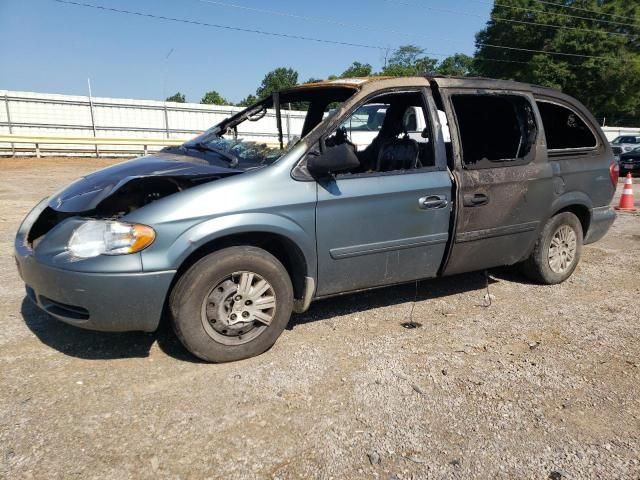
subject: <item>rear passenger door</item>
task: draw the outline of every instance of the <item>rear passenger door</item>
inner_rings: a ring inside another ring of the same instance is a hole
[[[542,128],[538,123],[537,109],[531,92],[522,92],[458,88],[441,90],[451,132],[458,205],[453,245],[443,274],[453,274],[515,263],[524,259],[532,249],[541,223],[547,216],[551,205],[553,193],[552,169],[546,159],[546,150],[541,139]]]

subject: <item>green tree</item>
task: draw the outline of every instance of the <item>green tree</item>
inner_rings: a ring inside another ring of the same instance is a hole
[[[636,125],[640,124],[640,36],[640,28],[632,25],[614,25],[610,22],[640,25],[640,3],[626,0],[565,0],[560,5],[587,8],[591,13],[568,11],[555,5],[528,0],[501,0],[493,7],[491,18],[484,29],[476,35],[476,52],[474,67],[481,75],[496,78],[511,79],[557,88],[581,100],[600,119],[607,116],[607,123]],[[500,49],[490,45],[495,45],[547,52],[561,52],[569,55]],[[564,28],[506,22],[499,19],[505,19],[557,25]]]
[[[181,103],[185,103],[186,101],[186,97],[183,93],[178,92],[177,93],[173,95],[166,98],[166,101],[171,102]]]
[[[343,72],[339,77],[343,78],[367,77],[372,75],[373,68],[372,65],[365,63],[364,64],[356,61]]]
[[[202,98],[200,102],[201,104],[224,105],[231,105],[231,102],[222,97],[217,91],[213,90],[206,93]]]
[[[453,55],[446,58],[440,62],[436,69],[436,72],[441,75],[454,76],[468,76],[473,74],[473,58],[467,55],[459,53]]]
[[[389,76],[411,76],[422,75],[435,70],[437,64],[437,60],[424,55],[424,49],[413,45],[404,45],[395,50],[389,59],[388,63],[381,72],[382,75]]]
[[[311,77],[303,83],[306,84],[315,83],[323,81],[322,79],[319,79]]]
[[[249,94],[249,95],[240,101],[236,106],[247,107],[257,102],[258,98],[255,96],[251,94]]]
[[[267,73],[261,83],[260,87],[257,89],[256,94],[259,98],[263,98],[272,94],[273,92],[292,87],[298,83],[298,72],[290,68],[280,67]]]

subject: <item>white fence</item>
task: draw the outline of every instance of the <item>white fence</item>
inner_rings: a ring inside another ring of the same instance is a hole
[[[106,137],[119,138],[177,139],[185,140],[198,134],[242,108],[236,107],[140,100],[76,96],[0,90],[0,134],[10,134],[28,136]],[[277,142],[277,129],[274,111],[269,111],[264,118],[256,122],[245,122],[241,125],[243,137],[258,141]],[[304,113],[297,111],[283,110],[283,132],[285,141],[300,134],[304,120]],[[87,151],[87,145],[40,144],[40,149],[44,152],[82,153]],[[0,153],[4,154],[23,151],[31,151],[35,148],[0,143]],[[100,154],[126,153],[122,145],[100,145]]]

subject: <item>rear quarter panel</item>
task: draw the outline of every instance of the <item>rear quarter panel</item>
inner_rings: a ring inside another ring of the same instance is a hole
[[[595,148],[585,149],[548,150],[548,157],[554,173],[555,181],[555,195],[551,214],[564,207],[566,203],[575,200],[589,208],[605,207],[609,205],[615,192],[615,188],[611,182],[609,172],[610,165],[614,162],[614,155],[610,145],[604,133],[595,118],[581,102],[569,96],[557,91],[534,86],[533,91],[536,100],[549,102],[558,104],[576,112],[587,124],[596,138],[597,144]]]

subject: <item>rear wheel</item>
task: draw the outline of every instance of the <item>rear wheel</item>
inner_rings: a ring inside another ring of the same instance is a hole
[[[580,220],[571,212],[562,212],[549,219],[541,232],[531,255],[523,264],[523,273],[533,280],[545,284],[555,284],[563,282],[573,273],[580,259],[583,241],[583,232]]]
[[[170,296],[170,306],[174,329],[179,339],[190,352],[202,359],[214,362],[224,362],[248,358],[262,353],[272,346],[284,329],[290,317],[293,304],[293,289],[287,271],[276,258],[264,250],[254,247],[231,247],[213,253],[196,262],[178,281]]]

